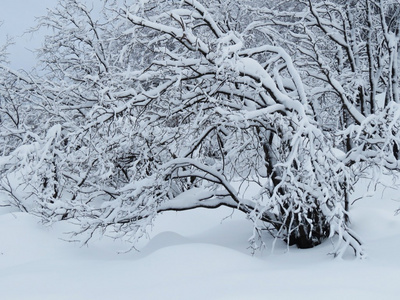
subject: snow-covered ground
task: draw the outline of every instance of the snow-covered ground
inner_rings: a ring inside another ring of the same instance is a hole
[[[240,212],[232,214],[230,209],[204,210],[164,214],[158,218],[149,239],[143,239],[137,250],[121,254],[117,252],[128,249],[130,244],[105,238],[92,240],[89,247],[81,247],[77,244],[61,240],[68,237],[65,233],[73,228],[66,222],[47,227],[43,226],[36,217],[4,208],[0,208],[0,300],[39,299],[72,299],[77,300],[100,299],[261,299],[400,299],[400,258],[398,254],[400,247],[400,216],[394,216],[394,211],[400,204],[391,199],[398,192],[390,191],[380,199],[368,199],[356,202],[352,209],[353,228],[363,237],[368,255],[366,260],[355,259],[350,253],[342,259],[335,259],[327,254],[334,249],[329,240],[315,249],[301,250],[292,247],[288,250],[282,242],[277,243],[272,254],[272,239],[267,240],[266,249],[251,256],[247,241],[251,234],[251,225]]]

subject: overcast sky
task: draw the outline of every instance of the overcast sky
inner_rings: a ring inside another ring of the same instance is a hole
[[[41,46],[42,37],[38,34],[23,34],[27,29],[35,25],[35,17],[36,17],[46,14],[46,8],[54,6],[57,2],[57,0],[0,0],[0,21],[4,23],[0,27],[0,43],[4,45],[7,36],[14,36],[15,45],[9,48],[10,58],[12,67],[17,69],[24,68],[29,68],[33,66],[35,57],[31,51]]]

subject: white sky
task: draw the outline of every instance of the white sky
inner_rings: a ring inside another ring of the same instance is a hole
[[[23,34],[27,29],[35,25],[35,17],[41,16],[46,14],[46,8],[54,6],[57,2],[57,0],[0,0],[0,21],[4,23],[0,27],[0,43],[4,44],[7,36],[14,37],[15,45],[11,46],[8,50],[10,54],[9,58],[11,62],[11,67],[18,69],[22,68],[26,69],[34,66],[35,55],[31,51],[41,46],[42,36],[39,34]]]

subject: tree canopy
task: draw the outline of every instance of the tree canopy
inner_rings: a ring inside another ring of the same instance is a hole
[[[40,20],[39,25],[53,29],[38,52],[40,61],[38,74],[12,71],[3,63],[0,78],[0,176],[1,188],[10,195],[10,204],[39,215],[49,222],[67,219],[78,221],[85,242],[97,231],[119,237],[126,236],[134,242],[141,237],[156,216],[162,212],[225,206],[244,212],[255,226],[250,245],[257,249],[262,243],[262,232],[266,231],[292,245],[307,249],[335,236],[339,237],[334,254],[341,255],[350,245],[357,256],[364,256],[362,242],[352,230],[349,215],[350,197],[358,178],[372,174],[372,184],[376,184],[384,171],[396,174],[399,169],[399,79],[398,48],[400,39],[398,3],[388,0],[366,1],[271,1],[173,1],[109,1],[98,11],[76,0],[64,0]]]

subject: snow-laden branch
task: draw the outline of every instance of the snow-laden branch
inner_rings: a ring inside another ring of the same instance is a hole
[[[40,54],[48,75],[30,81],[8,71],[25,89],[19,90],[10,85],[11,96],[0,113],[20,112],[16,96],[35,103],[36,118],[22,109],[20,127],[13,125],[13,118],[6,118],[0,136],[12,142],[0,160],[3,179],[17,171],[20,175],[18,179],[36,205],[36,211],[50,221],[71,218],[77,220],[90,237],[97,230],[104,232],[113,227],[116,236],[128,235],[134,240],[141,236],[157,215],[163,212],[224,206],[243,211],[254,223],[255,237],[263,229],[291,244],[304,248],[316,246],[329,237],[338,236],[337,253],[342,253],[350,245],[360,257],[365,255],[360,241],[348,224],[349,196],[357,179],[365,165],[381,165],[392,170],[398,169],[399,149],[397,105],[379,104],[377,98],[368,94],[371,85],[374,95],[394,90],[397,73],[388,69],[386,62],[396,69],[396,46],[391,54],[376,28],[380,17],[370,13],[370,25],[362,20],[363,10],[354,10],[349,6],[322,1],[276,2],[277,11],[271,9],[272,5],[256,1],[241,1],[229,12],[223,9],[225,4],[218,1],[147,1],[122,8],[111,2],[99,22],[85,7],[68,0],[41,21],[54,29],[54,35],[48,37]],[[377,45],[368,50],[362,35],[355,29],[354,24],[362,26]],[[26,153],[25,160],[18,159],[21,153]],[[365,2],[356,2],[361,9]],[[367,73],[374,77],[367,81]]]

